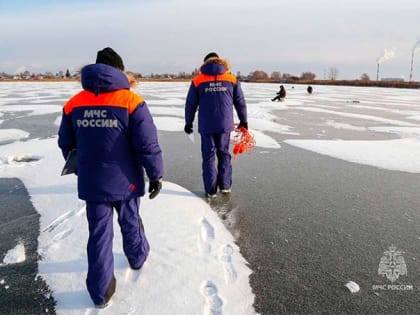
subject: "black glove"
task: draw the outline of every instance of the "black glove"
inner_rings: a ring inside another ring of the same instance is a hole
[[[243,122],[241,120],[238,126],[238,130],[239,129],[242,127],[248,130],[248,123],[247,122]]]
[[[192,126],[193,128],[192,124],[186,124],[184,128],[184,132],[187,134],[189,134],[193,133],[193,129]]]
[[[149,195],[149,199],[152,199],[156,197],[159,193],[162,187],[162,179],[160,178],[159,180],[155,181],[150,181],[149,184],[149,188],[148,192],[150,193]]]

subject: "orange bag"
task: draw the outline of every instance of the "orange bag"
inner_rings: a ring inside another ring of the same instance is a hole
[[[238,128],[235,128],[235,130],[236,134],[235,134],[232,142],[233,146],[233,156],[235,160],[239,154],[242,154],[250,151],[251,150],[255,147],[255,141],[253,135],[246,129],[242,127]]]

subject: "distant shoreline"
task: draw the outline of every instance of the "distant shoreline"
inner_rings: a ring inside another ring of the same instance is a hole
[[[304,85],[331,85],[346,86],[369,87],[401,88],[420,89],[420,82],[412,81],[414,82],[398,81],[383,81],[361,80],[298,80],[279,81],[271,80],[256,80],[252,81],[248,80],[244,80],[240,82],[255,83],[289,84]],[[0,79],[0,83],[7,82],[75,82],[79,82],[79,79],[63,79],[20,79],[19,80],[13,79]],[[186,79],[176,78],[172,79],[168,78],[139,78],[136,82],[191,82],[191,79]]]

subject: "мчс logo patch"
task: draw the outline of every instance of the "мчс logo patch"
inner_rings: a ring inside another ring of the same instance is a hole
[[[384,252],[384,256],[382,256],[380,262],[378,270],[378,274],[386,277],[389,281],[393,282],[401,276],[407,275],[407,268],[404,257],[402,256],[403,252],[398,250],[395,246],[390,246],[388,250]]]
[[[385,277],[392,283],[390,284],[376,284],[372,286],[373,290],[413,290],[413,286],[404,284],[392,284],[402,276],[407,276],[407,266],[404,258],[402,254],[405,252],[396,249],[398,248],[392,245],[383,253],[385,254],[381,257],[378,269],[378,275]]]

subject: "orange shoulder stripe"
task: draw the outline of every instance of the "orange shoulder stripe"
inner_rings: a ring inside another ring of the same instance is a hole
[[[226,81],[231,83],[236,84],[237,80],[235,76],[230,73],[223,73],[225,74],[215,75],[200,74],[193,79],[193,83],[195,87],[199,86],[201,84],[206,82],[219,81]]]
[[[64,110],[65,114],[69,114],[74,108],[88,106],[107,106],[125,108],[127,109],[129,114],[130,114],[136,109],[138,105],[145,101],[141,96],[140,96],[128,90],[123,89],[96,95],[92,92],[84,90],[80,92],[71,98],[64,106]]]

